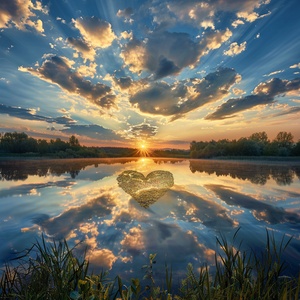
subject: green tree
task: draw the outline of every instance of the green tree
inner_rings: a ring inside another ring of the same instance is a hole
[[[69,143],[71,147],[79,147],[80,145],[80,144],[77,138],[73,135],[69,138]]]
[[[279,132],[274,140],[278,145],[280,147],[292,148],[290,147],[294,144],[293,138],[294,138],[292,134],[289,132]]]

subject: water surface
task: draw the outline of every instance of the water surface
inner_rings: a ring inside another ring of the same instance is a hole
[[[300,258],[300,163],[262,162],[248,162],[135,158],[133,159],[99,159],[24,161],[0,161],[0,200],[1,204],[0,217],[0,265],[12,258],[15,254],[29,247],[43,234],[49,239],[67,239],[71,245],[81,242],[77,248],[78,256],[86,250],[92,269],[96,272],[102,269],[110,270],[110,274],[119,274],[125,278],[143,275],[142,265],[147,264],[149,254],[157,252],[156,276],[164,276],[164,264],[172,265],[174,276],[183,275],[189,262],[197,268],[205,263],[210,264],[214,262],[214,252],[219,250],[216,244],[216,238],[222,234],[230,240],[238,228],[241,228],[238,234],[239,239],[243,241],[242,247],[258,252],[263,251],[266,239],[266,229],[273,232],[279,241],[283,235],[294,236],[285,256],[289,268],[288,273],[295,273],[299,270]]]

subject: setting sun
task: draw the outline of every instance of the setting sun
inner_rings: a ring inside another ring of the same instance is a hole
[[[139,143],[137,147],[139,156],[144,156],[142,157],[151,156],[151,150],[149,149],[147,144],[143,141]]]

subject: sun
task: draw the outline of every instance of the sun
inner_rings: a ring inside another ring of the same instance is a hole
[[[151,152],[146,143],[146,142],[143,141],[139,143],[138,146],[138,152],[139,156],[143,156],[143,157],[147,156],[151,156]]]

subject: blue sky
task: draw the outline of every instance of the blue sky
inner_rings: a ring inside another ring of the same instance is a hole
[[[300,2],[295,0],[236,1],[230,0],[127,1],[71,0],[54,1],[14,0],[0,0],[0,132],[23,131],[36,138],[57,138],[66,139],[74,133],[83,145],[135,146],[143,142],[154,148],[168,147],[187,148],[192,140],[231,139],[250,136],[253,132],[266,131],[271,140],[280,131],[291,131],[296,142],[299,138],[300,91]]]

